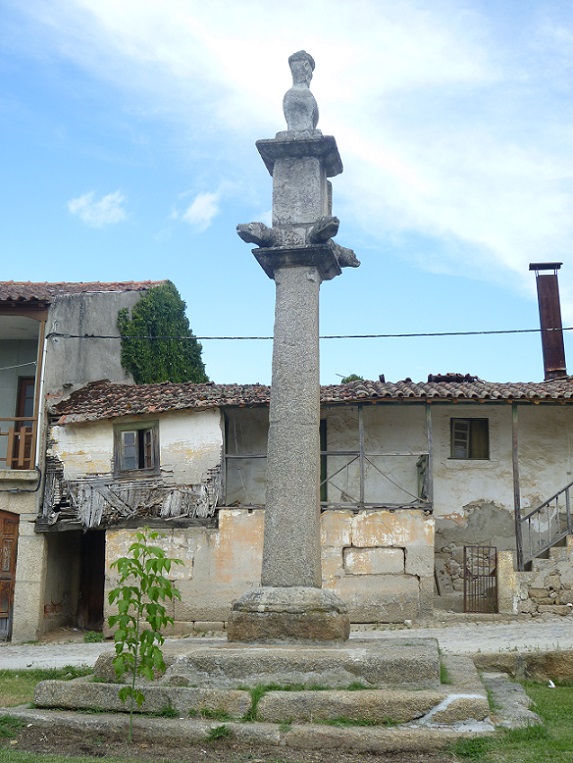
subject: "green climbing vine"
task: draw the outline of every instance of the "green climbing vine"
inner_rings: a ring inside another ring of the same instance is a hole
[[[136,384],[159,383],[164,381],[201,383],[208,381],[202,358],[202,346],[192,334],[185,312],[186,305],[172,282],[166,282],[150,289],[146,295],[141,298],[130,312],[126,307],[119,311],[117,324],[122,337],[121,361],[124,368],[133,375]]]

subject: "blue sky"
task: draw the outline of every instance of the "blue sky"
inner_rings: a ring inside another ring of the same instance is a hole
[[[198,336],[272,335],[275,288],[235,232],[236,223],[270,218],[271,180],[253,144],[283,129],[282,96],[291,83],[287,57],[304,47],[317,60],[312,89],[320,106],[320,130],[336,137],[345,169],[334,181],[334,212],[342,221],[336,241],[355,250],[363,265],[321,286],[321,335],[352,335],[538,328],[535,280],[528,262],[559,261],[564,325],[573,326],[573,9],[569,0],[305,0],[272,4],[258,0],[44,0],[0,0],[0,128],[1,164],[0,245],[3,280],[59,281],[172,279],[187,303],[190,324]],[[372,378],[425,380],[428,373],[468,372],[489,380],[540,380],[543,374],[539,334],[501,336],[323,340],[321,346],[322,382],[335,383],[351,371]],[[207,372],[215,382],[270,382],[271,346],[269,341],[202,341]],[[573,369],[573,332],[566,332],[566,352]]]

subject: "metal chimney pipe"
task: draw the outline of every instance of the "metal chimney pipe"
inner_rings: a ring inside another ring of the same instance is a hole
[[[567,375],[565,359],[558,280],[557,272],[563,263],[532,263],[528,266],[530,271],[535,271],[536,276],[544,367],[544,377],[546,381],[563,377]],[[550,270],[554,272],[549,274],[539,272]]]

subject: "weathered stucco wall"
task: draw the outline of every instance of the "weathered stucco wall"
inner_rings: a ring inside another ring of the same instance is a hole
[[[493,545],[500,551],[515,551],[514,502],[512,456],[512,410],[510,405],[459,405],[455,406],[432,406],[434,444],[434,511],[436,518],[436,553],[442,581],[460,593],[463,589],[463,545]],[[536,507],[571,481],[573,472],[573,409],[559,405],[528,405],[518,405],[518,450],[521,506],[523,514]],[[453,416],[461,418],[487,418],[489,422],[490,456],[488,460],[459,460],[450,458],[450,420]],[[451,579],[449,583],[443,579],[444,574]]]
[[[148,416],[126,417],[112,421],[95,422],[52,427],[50,432],[51,454],[64,462],[64,479],[75,480],[87,476],[113,474],[114,423],[125,425],[132,421],[136,423],[159,421],[160,466],[163,476],[177,484],[197,484],[206,478],[207,471],[220,465],[223,438],[220,415],[217,410],[187,411],[170,414],[164,414],[156,418]]]
[[[339,510],[322,513],[323,586],[332,590],[348,604],[351,622],[401,622],[430,616],[433,610],[434,532],[434,518],[417,510],[379,510],[365,511],[355,514],[350,511]]]
[[[49,392],[61,389],[64,384],[79,385],[95,380],[104,379],[120,383],[132,383],[131,376],[121,367],[120,356],[121,347],[119,339],[83,339],[52,337],[47,339],[45,374],[45,389]],[[61,295],[54,300],[50,308],[47,330],[48,336],[52,331],[70,334],[119,337],[117,318],[119,310],[124,307],[131,309],[146,291],[85,293]]]
[[[533,509],[573,480],[573,409],[569,406],[558,405],[552,406],[520,406],[518,411],[521,497],[522,507],[526,512],[528,508]]]
[[[339,595],[348,603],[352,622],[397,622],[429,616],[432,612],[434,523],[431,516],[412,510],[393,512],[380,510],[356,515],[348,511],[333,511],[322,514],[323,585]],[[231,601],[260,584],[264,520],[264,510],[229,509],[219,511],[219,529],[193,528],[168,530],[162,545],[169,555],[182,559],[185,566],[173,568],[173,578],[182,592],[182,601],[172,606],[178,632],[185,632],[209,623],[220,628],[227,617]],[[106,535],[106,593],[117,584],[110,566],[115,559],[127,553],[133,534],[131,530],[109,530]]]

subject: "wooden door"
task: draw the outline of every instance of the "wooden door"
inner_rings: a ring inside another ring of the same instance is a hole
[[[16,568],[19,516],[5,511],[0,511],[0,641],[11,639],[13,615],[13,599]]]

